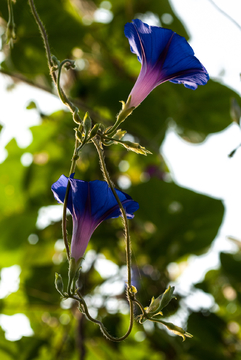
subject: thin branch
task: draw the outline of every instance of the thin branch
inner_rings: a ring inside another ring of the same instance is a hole
[[[50,70],[50,74],[54,82],[55,84],[56,82],[56,75],[54,71],[52,71],[54,64],[52,58],[49,44],[48,40],[48,36],[44,26],[38,14],[33,0],[29,0],[29,4],[33,15],[38,26],[42,37],[43,38],[44,46],[45,47],[48,64],[49,70]]]
[[[93,318],[89,313],[88,308],[79,290],[77,290],[78,297],[74,295],[70,297],[78,301],[80,305],[80,311],[84,313],[87,318],[92,322],[98,324],[104,336],[108,339],[115,342],[120,342],[127,338],[131,332],[132,331],[134,314],[133,309],[133,303],[134,302],[130,301],[130,322],[129,327],[126,333],[121,337],[113,337],[113,336],[109,334],[104,325],[101,321],[98,320]]]
[[[209,0],[210,3],[221,13],[226,17],[235,25],[239,28],[240,31],[241,29],[241,25],[240,25],[229,15],[217,5],[216,4],[213,0]]]

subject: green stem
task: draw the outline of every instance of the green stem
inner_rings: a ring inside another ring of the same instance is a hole
[[[125,119],[125,117],[123,120],[122,112],[122,110],[117,116],[116,120],[113,126],[108,129],[105,133],[106,135],[110,136],[114,135],[116,131],[119,126]]]
[[[146,315],[146,313],[143,306],[142,305],[136,298],[132,301],[137,304],[142,312],[142,315]]]
[[[117,129],[122,122],[129,116],[130,116],[135,108],[136,107],[129,107],[131,99],[131,97],[130,95],[126,103],[122,101],[121,100],[122,105],[122,109],[121,110],[117,116],[116,120],[113,126],[106,130],[105,134],[110,136],[114,135]]]
[[[114,135],[116,131],[120,124],[119,119],[118,121],[118,117],[114,125],[108,130],[107,130],[105,134],[109,136],[110,136]]]
[[[112,191],[113,194],[119,206],[123,219],[125,231],[126,247],[126,260],[128,276],[127,283],[128,287],[127,288],[127,298],[129,303],[130,311],[130,320],[129,327],[125,335],[119,338],[112,337],[107,331],[104,326],[101,322],[97,320],[92,318],[88,312],[87,306],[83,304],[85,309],[85,313],[88,319],[96,323],[100,326],[102,332],[109,340],[114,341],[121,341],[125,339],[130,333],[133,327],[134,311],[133,300],[134,302],[134,294],[131,293],[131,252],[130,237],[128,221],[126,213],[120,200],[118,196],[111,180],[104,160],[104,156],[103,151],[101,147],[100,140],[96,137],[92,139],[92,140],[97,150],[99,157],[100,163],[104,178],[107,182]],[[78,291],[78,295],[81,296],[79,293]]]
[[[62,228],[62,233],[66,250],[68,261],[70,260],[70,254],[69,245],[67,237],[67,233],[66,218],[67,204],[67,200],[69,192],[70,186],[70,182],[68,179],[68,185],[67,183],[66,191],[63,208]]]
[[[70,182],[68,178],[68,184],[67,184],[65,196],[63,208],[62,228],[62,232],[66,250],[68,260],[70,260],[70,254],[69,245],[67,237],[66,215],[67,207],[67,201],[69,193],[70,187]],[[73,156],[71,161],[71,165],[69,173],[69,178],[71,175],[71,174],[75,172],[76,162],[78,158],[78,152],[77,154],[78,144],[78,139],[75,139],[75,146]]]
[[[8,24],[12,24],[13,26],[14,22],[14,18],[13,11],[12,0],[8,0],[8,7],[9,19]]]
[[[128,221],[126,214],[126,213],[120,200],[116,192],[110,177],[105,163],[103,151],[99,143],[99,139],[98,141],[96,137],[92,139],[92,140],[97,150],[99,156],[101,168],[103,173],[104,178],[108,184],[111,189],[114,196],[120,208],[120,209],[123,219],[125,231],[126,247],[126,260],[128,275],[128,290],[130,289],[131,285],[131,252],[130,237]]]
[[[10,46],[12,41],[16,38],[15,31],[15,27],[14,16],[13,9],[12,0],[8,0],[8,9],[9,19],[7,25],[7,39],[8,43],[10,40]]]
[[[60,85],[60,79],[63,66],[67,64],[73,65],[73,61],[68,59],[65,59],[65,60],[61,62],[58,68],[58,73],[56,85],[58,93],[59,96],[62,102],[68,107],[71,112],[73,116],[73,120],[78,124],[80,124],[82,121],[78,114],[79,109],[69,100]]]
[[[72,64],[72,60],[64,60],[59,66],[58,72],[58,76],[56,76],[54,64],[51,53],[48,38],[48,36],[43,24],[38,14],[33,0],[28,0],[32,13],[39,28],[44,44],[46,52],[47,60],[50,73],[51,76],[53,81],[57,88],[58,93],[61,100],[70,110],[73,116],[74,123],[75,122],[79,124],[82,122],[81,119],[78,114],[79,109],[68,99],[63,90],[60,86],[60,78],[62,67],[65,63]]]
[[[99,140],[100,139],[94,138],[92,140],[97,149],[103,174],[117,201],[122,215],[125,229],[126,247],[126,258],[128,273],[128,285],[127,298],[129,302],[130,312],[130,319],[128,331],[123,336],[118,338],[111,336],[105,328],[102,322],[93,318],[89,313],[87,306],[82,296],[79,291],[77,291],[78,297],[74,295],[71,295],[71,288],[68,289],[68,296],[78,301],[86,317],[91,321],[98,324],[103,334],[111,341],[119,342],[127,338],[131,331],[133,326],[134,312],[134,307],[133,302],[140,303],[135,298],[134,294],[131,293],[131,252],[129,228],[126,213],[111,181],[104,161],[104,157]],[[82,122],[78,114],[78,109],[66,96],[60,85],[60,79],[62,67],[67,63],[71,64],[71,60],[64,60],[58,67],[58,76],[56,76],[54,64],[51,53],[46,30],[38,14],[33,0],[28,0],[30,7],[43,39],[49,68],[51,76],[57,88],[59,96],[62,101],[71,111],[73,116],[73,120],[80,126]],[[66,220],[67,201],[70,188],[70,181],[68,180],[64,202],[63,211],[62,229],[68,260],[71,261],[68,241],[67,237]],[[82,143],[78,148],[79,141],[76,137],[74,152],[73,154],[69,176],[74,173],[79,150],[82,146]],[[114,133],[116,129],[126,116],[118,116],[116,122],[112,128],[108,131],[108,135]]]
[[[42,36],[46,52],[47,59],[48,63],[49,71],[50,69],[50,74],[55,84],[56,84],[56,74],[52,71],[53,65],[54,65],[52,60],[50,48],[48,40],[48,36],[43,24],[38,14],[33,0],[28,0],[32,13],[39,28],[41,35]]]
[[[111,341],[118,342],[120,342],[127,338],[131,332],[133,325],[134,313],[133,308],[133,304],[131,300],[130,305],[130,322],[129,327],[126,333],[121,337],[114,337],[111,335],[109,333],[106,329],[102,322],[98,320],[93,318],[89,313],[88,308],[80,292],[77,289],[77,293],[79,297],[79,298],[73,295],[71,297],[79,302],[82,307],[81,311],[84,310],[84,313],[87,318],[94,323],[96,323],[100,328],[102,332],[106,337],[108,339]]]
[[[112,138],[108,136],[103,135],[102,139],[103,138],[105,140],[111,141],[116,143],[125,144],[126,142],[121,140]]]

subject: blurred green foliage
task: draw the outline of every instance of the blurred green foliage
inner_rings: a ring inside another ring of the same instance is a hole
[[[110,343],[100,333],[99,328],[85,320],[78,311],[75,303],[63,305],[54,287],[54,272],[61,273],[66,283],[67,264],[65,254],[55,243],[62,238],[60,221],[51,221],[47,227],[38,227],[36,223],[41,208],[56,204],[49,188],[62,174],[68,175],[74,140],[74,124],[69,113],[61,110],[48,116],[41,114],[41,125],[31,128],[33,142],[25,149],[19,148],[14,138],[7,146],[8,156],[1,165],[0,230],[0,268],[18,264],[21,268],[19,290],[2,299],[0,303],[1,313],[8,315],[23,313],[29,318],[34,335],[14,342],[5,339],[4,331],[0,330],[0,356],[2,360],[21,359],[25,360],[80,359],[92,360],[103,359],[167,360],[240,359],[240,330],[235,331],[235,324],[240,322],[240,257],[221,253],[221,268],[208,273],[203,283],[195,285],[203,291],[212,294],[219,308],[214,314],[202,309],[196,312],[190,310],[187,323],[188,330],[195,337],[182,343],[180,338],[171,336],[162,328],[148,329],[136,324],[128,340],[120,344]],[[221,201],[186,190],[167,180],[168,170],[159,151],[160,146],[170,124],[176,123],[182,136],[193,142],[199,142],[209,134],[223,129],[230,124],[229,106],[230,98],[236,94],[224,86],[210,80],[209,84],[194,91],[167,82],[156,89],[127,120],[124,127],[134,138],[154,154],[146,157],[137,155],[117,146],[106,148],[106,162],[113,181],[117,183],[122,175],[128,176],[132,184],[127,191],[140,205],[140,209],[130,223],[133,249],[133,276],[141,302],[148,305],[152,296],[158,296],[167,286],[170,281],[168,264],[184,262],[190,254],[199,255],[207,251],[215,237],[222,221],[224,209]],[[65,73],[65,88],[83,113],[88,109],[95,123],[101,119],[105,125],[112,124],[120,107],[119,100],[126,100],[140,69],[136,58],[129,50],[129,44],[123,33],[125,23],[140,14],[156,14],[160,19],[165,12],[172,16],[173,22],[165,26],[188,38],[185,28],[173,11],[168,0],[111,0],[107,2],[80,0],[36,0],[36,6],[48,32],[52,53],[60,59],[69,58],[77,60],[77,68]],[[122,277],[125,259],[122,222],[118,219],[104,222],[95,232],[88,248],[114,262],[119,268],[118,276],[108,279],[101,277],[95,265],[99,258],[96,254],[83,274],[81,284],[83,293],[90,296],[89,301],[112,334],[122,334],[128,326],[128,316],[121,313],[125,310],[108,311],[108,298],[102,290],[105,284],[111,289],[116,278]],[[42,40],[26,1],[17,0],[13,7],[16,26],[17,39],[12,50],[4,46],[5,59],[1,64],[1,69],[10,75],[16,75],[38,87],[45,87],[48,92],[54,92],[47,66]],[[102,179],[94,146],[85,147],[77,166],[76,177],[85,180]],[[94,21],[95,10],[110,4],[113,20],[107,24]],[[1,28],[5,29],[8,18],[6,1],[0,1]],[[178,301],[172,301],[165,315],[174,315],[180,308],[181,294],[177,294]],[[34,159],[29,166],[23,166],[20,159],[24,153],[31,153]],[[125,293],[112,297],[123,305]],[[122,172],[119,165],[124,159],[130,167]],[[30,103],[27,111],[37,111],[38,104]],[[95,303],[97,295],[102,297],[101,306]]]

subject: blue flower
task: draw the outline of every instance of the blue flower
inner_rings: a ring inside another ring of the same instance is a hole
[[[112,218],[118,218],[121,214],[119,206],[111,190],[106,182],[97,180],[88,182],[71,178],[70,176],[70,187],[67,204],[67,207],[71,214],[73,219],[73,228],[71,246],[71,257],[77,261],[83,256],[93,232],[102,221]],[[117,194],[126,212],[127,218],[131,219],[135,216],[133,214],[140,206],[129,195],[116,189]],[[68,182],[68,178],[63,175],[52,185],[51,189],[58,202],[62,203],[64,202],[66,190]]]
[[[205,85],[209,79],[209,75],[204,67],[194,55],[194,51],[184,38],[180,36],[171,30],[154,26],[150,26],[144,23],[140,19],[136,19],[125,25],[125,35],[129,41],[131,51],[137,55],[138,59],[142,64],[140,73],[127,101],[128,108],[137,107],[155,87],[164,82],[169,81],[178,84],[183,83],[185,87],[195,90],[200,85]]]

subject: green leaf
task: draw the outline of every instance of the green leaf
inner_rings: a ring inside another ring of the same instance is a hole
[[[27,104],[26,109],[31,110],[32,109],[36,109],[37,107],[35,102],[34,101],[30,101],[28,105]]]
[[[148,253],[152,260],[163,265],[175,261],[188,254],[199,254],[205,252],[215,238],[222,221],[224,210],[222,202],[180,187],[173,183],[168,183],[151,177],[151,179],[145,183],[132,187],[130,194],[139,203],[140,207],[134,218],[144,224],[149,222],[154,225],[150,239],[142,242],[141,246],[148,247]]]

